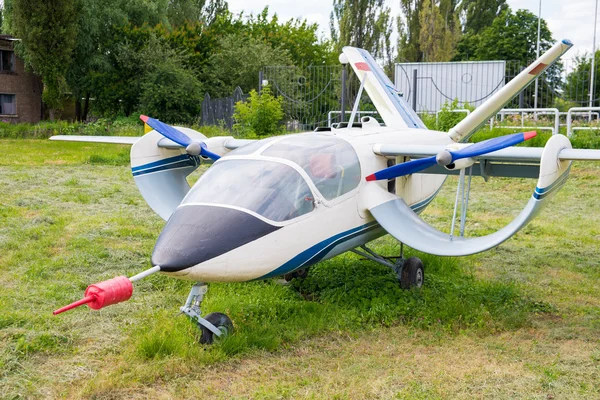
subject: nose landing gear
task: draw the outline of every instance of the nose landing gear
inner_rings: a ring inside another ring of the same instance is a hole
[[[208,314],[203,318],[201,315],[201,311],[200,307],[202,300],[208,289],[207,285],[203,283],[195,283],[192,288],[185,304],[180,309],[181,312],[189,317],[201,330],[202,334],[200,339],[200,343],[205,344],[212,344],[215,337],[222,337],[231,334],[234,328],[231,319],[225,314],[216,312]]]

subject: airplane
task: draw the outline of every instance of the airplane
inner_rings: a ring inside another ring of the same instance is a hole
[[[349,251],[390,267],[403,288],[422,287],[425,278],[423,264],[417,257],[403,258],[403,245],[438,256],[464,256],[484,251],[499,245],[516,233],[535,217],[566,182],[573,160],[600,160],[600,150],[573,149],[568,138],[559,134],[553,135],[543,148],[512,147],[535,136],[535,132],[518,133],[494,138],[474,144],[466,143],[468,138],[573,45],[569,40],[557,43],[448,132],[428,130],[367,51],[345,46],[339,62],[350,64],[361,83],[348,123],[341,123],[336,127],[257,140],[236,139],[230,136],[208,138],[193,129],[171,126],[143,114],[140,118],[152,129],[142,137],[53,136],[51,140],[62,140],[130,144],[132,175],[141,194],[152,210],[167,222],[157,240],[151,258],[152,268],[130,278],[123,276],[91,285],[86,290],[84,298],[54,312],[58,314],[84,304],[95,310],[127,300],[132,296],[133,282],[158,272],[171,277],[195,282],[181,311],[192,319],[201,330],[200,343],[212,343],[215,338],[232,333],[233,323],[229,317],[219,312],[203,316],[200,307],[209,282],[244,282],[283,276],[287,278],[303,277],[310,266]],[[473,175],[488,179],[495,176],[539,179],[531,197],[523,210],[511,223],[494,233],[479,237],[464,237],[471,179]],[[450,233],[442,232],[429,225],[419,216],[435,198],[449,175],[460,175]],[[394,263],[367,247],[367,243],[388,233],[401,243],[401,255]],[[367,92],[377,109],[383,123],[368,115],[355,122],[362,92]],[[185,178],[204,162],[213,163],[191,188]]]

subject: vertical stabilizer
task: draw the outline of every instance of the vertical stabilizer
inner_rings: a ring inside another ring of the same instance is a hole
[[[357,76],[362,83],[364,80],[364,87],[383,120],[388,127],[397,128],[409,128],[426,129],[425,125],[418,116],[408,105],[398,93],[393,84],[373,58],[368,51],[353,47],[347,46],[343,48],[343,56],[352,67]]]

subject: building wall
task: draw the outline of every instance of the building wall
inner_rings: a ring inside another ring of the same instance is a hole
[[[25,70],[24,64],[23,60],[15,56],[15,72],[0,71],[0,94],[14,94],[16,97],[16,115],[8,115],[0,114],[0,121],[17,122],[26,122],[35,123],[39,122],[42,116],[42,102],[41,98],[43,86],[40,79],[32,73]],[[13,50],[12,41],[0,38],[0,50]]]

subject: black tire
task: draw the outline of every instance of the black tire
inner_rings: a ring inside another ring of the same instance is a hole
[[[230,318],[226,315],[218,312],[214,312],[207,315],[203,318],[211,323],[220,330],[222,331],[225,336],[230,335],[234,329],[233,324]],[[202,334],[201,333],[200,344],[213,344],[215,334],[207,328],[199,324]]]
[[[308,268],[302,268],[297,270],[290,273],[284,275],[283,277],[286,282],[290,282],[292,280],[296,278],[301,279],[305,279],[308,275]]]
[[[400,282],[403,289],[409,289],[414,287],[419,288],[423,287],[424,281],[424,267],[422,262],[419,258],[415,257],[410,257],[405,261],[403,266],[401,280]]]

